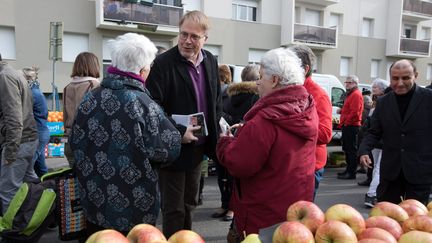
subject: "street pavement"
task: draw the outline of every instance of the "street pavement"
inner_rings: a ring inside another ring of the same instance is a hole
[[[334,204],[343,203],[353,206],[366,218],[369,210],[363,206],[364,196],[368,188],[356,185],[358,181],[362,181],[367,177],[363,174],[358,174],[356,180],[338,180],[336,173],[344,170],[344,168],[326,168],[325,173],[316,197],[315,203],[324,211]],[[194,217],[193,226],[193,230],[199,234],[209,243],[221,243],[226,242],[226,235],[229,228],[230,222],[224,222],[218,219],[214,219],[210,216],[216,208],[220,207],[220,196],[217,184],[216,176],[210,176],[205,180],[203,205],[197,207]],[[57,229],[47,231],[39,242],[44,243],[54,243],[63,242],[58,239],[58,233]],[[64,158],[51,158],[46,160],[49,168],[59,168],[69,166]],[[330,148],[332,151],[341,149],[339,147]],[[160,229],[160,216],[157,225]],[[74,243],[79,241],[69,241]]]

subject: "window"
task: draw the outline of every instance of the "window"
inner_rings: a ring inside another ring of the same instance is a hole
[[[420,39],[425,40],[430,40],[431,38],[431,28],[427,27],[422,27],[421,32],[421,34]]]
[[[380,60],[376,60],[372,59],[371,62],[371,70],[370,77],[373,78],[377,78],[379,75],[379,68]]]
[[[160,5],[165,5],[174,6],[181,7],[181,0],[153,0],[153,3],[162,4]]]
[[[411,38],[415,39],[416,37],[416,26],[407,24],[404,24],[404,32],[403,30],[404,35],[403,37],[407,38]]]
[[[305,20],[304,22],[306,25],[321,26],[321,20],[320,22],[321,16],[321,12],[317,10],[306,9],[305,14]]]
[[[256,1],[233,1],[232,8],[232,18],[236,20],[252,21],[255,22],[257,21],[257,5]]]
[[[329,27],[336,27],[340,30],[341,30],[342,24],[342,14],[335,13],[331,13],[330,16]]]
[[[2,56],[3,59],[10,59],[15,60],[16,58],[16,53],[15,36],[15,32],[14,28],[10,27],[6,27],[0,26],[0,52]]]
[[[341,57],[340,62],[340,74],[339,72],[340,76],[341,76],[345,77],[349,75],[350,69],[349,71],[350,58],[348,57]]]
[[[220,61],[219,59],[220,53],[221,46],[220,48],[220,46],[212,45],[204,45],[204,49],[205,49],[214,55],[218,61]]]
[[[431,81],[432,79],[432,64],[428,64],[427,67],[426,79],[429,81]]]
[[[331,98],[332,106],[336,106],[342,108],[343,104],[343,102],[342,95],[346,92],[343,89],[335,87],[333,87],[331,91]]]
[[[251,64],[259,64],[263,55],[267,52],[266,50],[250,49],[249,48],[249,52],[248,63]]]
[[[89,50],[89,37],[87,34],[65,33],[64,32],[63,39],[62,51],[63,55],[62,60],[64,62],[74,62],[76,57],[79,53],[84,52]]]
[[[362,37],[373,37],[373,19],[367,18],[363,18],[362,29]]]

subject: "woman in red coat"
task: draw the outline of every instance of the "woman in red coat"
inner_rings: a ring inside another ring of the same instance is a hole
[[[318,130],[318,120],[313,98],[307,92],[303,85],[304,77],[303,70],[300,65],[300,61],[292,51],[281,48],[268,51],[262,58],[260,70],[261,79],[257,83],[260,98],[244,117],[245,123],[238,130],[235,136],[230,133],[222,134],[217,146],[217,154],[220,161],[228,170],[235,179],[235,187],[232,197],[232,202],[235,214],[234,221],[237,233],[241,236],[252,233],[258,233],[259,229],[267,227],[286,220],[286,213],[289,206],[299,200],[305,200],[312,201],[314,185],[315,152]]]

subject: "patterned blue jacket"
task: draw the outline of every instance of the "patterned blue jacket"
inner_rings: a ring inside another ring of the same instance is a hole
[[[109,75],[102,81],[101,86],[88,93],[79,105],[69,141],[75,157],[75,164],[74,169],[77,175],[84,211],[89,221],[97,225],[122,231],[128,231],[135,225],[141,223],[155,224],[159,212],[160,200],[157,175],[152,166],[157,163],[164,165],[176,159],[180,153],[181,137],[178,131],[167,118],[159,105],[152,100],[148,92],[139,81],[130,78],[117,75]]]

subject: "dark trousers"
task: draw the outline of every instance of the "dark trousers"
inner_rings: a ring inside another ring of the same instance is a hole
[[[405,177],[401,169],[400,175],[394,180],[389,181],[380,176],[380,182],[377,189],[377,201],[386,201],[398,204],[401,202],[401,198],[406,199],[415,199],[419,201],[425,205],[427,205],[429,201],[429,196],[431,193],[431,184],[413,184],[408,182]],[[385,168],[381,168],[381,170]]]
[[[198,196],[201,173],[201,163],[204,153],[203,145],[195,148],[193,163],[196,164],[195,168],[186,171],[182,171],[162,169],[159,170],[159,181],[161,196],[162,226],[165,237],[168,238],[177,231],[184,229],[192,230],[192,223],[193,211],[198,204]]]
[[[342,129],[342,148],[345,153],[346,161],[347,165],[346,172],[350,175],[355,175],[356,173],[358,163],[357,158],[357,153],[358,149],[357,138],[359,130],[359,126],[343,126]]]
[[[219,188],[221,195],[221,208],[228,210],[229,208],[229,204],[232,192],[233,186],[233,180],[227,169],[218,162],[216,160],[216,168],[218,183]]]

